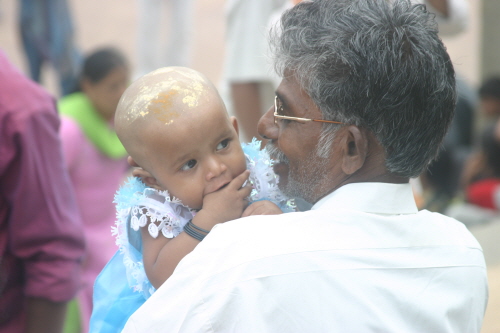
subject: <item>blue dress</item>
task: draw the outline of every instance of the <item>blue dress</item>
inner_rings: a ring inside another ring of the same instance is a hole
[[[169,195],[168,191],[161,191],[148,187],[137,178],[129,178],[128,182],[118,190],[115,196],[115,201],[117,209],[117,219],[116,224],[112,231],[116,238],[119,249],[98,276],[94,285],[93,310],[90,322],[90,333],[110,333],[121,332],[129,317],[154,293],[155,289],[148,280],[143,266],[141,234],[139,228],[147,226],[151,236],[172,238],[181,233],[185,224],[192,219],[196,212]],[[247,161],[247,167],[250,172],[249,179],[254,187],[250,196],[250,202],[262,200],[270,200],[279,206],[283,212],[289,212],[295,209],[294,203],[286,198],[277,187],[278,180],[272,168],[272,161],[265,150],[260,150],[260,141],[254,139],[251,143],[242,145]],[[149,220],[156,223],[146,223]]]

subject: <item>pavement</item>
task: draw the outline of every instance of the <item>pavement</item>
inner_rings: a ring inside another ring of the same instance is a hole
[[[69,0],[75,24],[77,43],[84,52],[88,52],[100,46],[110,45],[120,48],[127,56],[133,68],[136,61],[135,47],[137,37],[136,28],[137,21],[136,14],[136,0]],[[220,82],[222,71],[224,52],[224,0],[196,0],[194,12],[193,55],[191,67],[203,73],[216,84]],[[481,333],[500,333],[500,217],[487,223],[469,227],[471,231],[482,245],[487,263],[490,292],[490,299]],[[16,26],[17,14],[17,1],[11,0],[0,0],[0,43],[1,47],[18,67],[25,69],[23,55]],[[44,72],[43,84],[54,96],[58,94],[54,71],[48,68]],[[465,49],[460,44],[456,49]]]

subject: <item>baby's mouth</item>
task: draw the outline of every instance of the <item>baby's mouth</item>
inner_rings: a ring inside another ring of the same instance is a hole
[[[205,195],[208,194],[216,192],[223,189],[228,186],[230,182],[227,182],[222,184],[218,187],[213,187],[213,188],[208,190]]]

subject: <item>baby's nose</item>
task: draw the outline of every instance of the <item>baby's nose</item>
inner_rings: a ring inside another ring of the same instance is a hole
[[[227,169],[227,168],[226,164],[221,161],[217,158],[214,158],[209,160],[207,165],[208,169],[207,174],[207,180],[210,180],[219,176],[224,173]]]

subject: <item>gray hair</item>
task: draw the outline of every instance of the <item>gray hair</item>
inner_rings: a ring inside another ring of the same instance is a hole
[[[274,57],[276,70],[281,76],[293,75],[323,113],[325,119],[334,120],[366,128],[372,132],[384,148],[386,157],[386,166],[390,172],[403,177],[414,177],[420,174],[435,157],[453,116],[456,98],[454,69],[445,47],[439,37],[434,15],[428,12],[424,5],[414,5],[408,0],[383,1],[379,0],[317,0],[313,1],[303,1],[283,14],[279,25],[271,33],[271,46]]]

